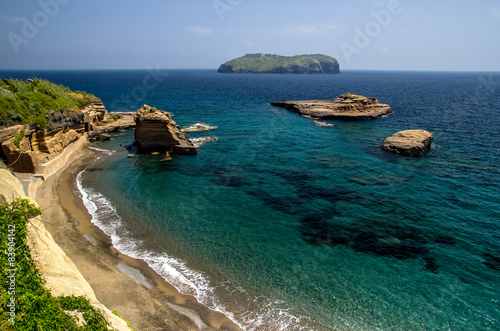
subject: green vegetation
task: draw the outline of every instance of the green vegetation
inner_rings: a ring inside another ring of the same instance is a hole
[[[24,138],[25,134],[25,132],[24,127],[23,130],[22,128],[18,134],[14,136],[13,141],[14,145],[18,148],[19,148],[20,141]]]
[[[339,65],[335,58],[325,55],[320,54],[291,56],[282,56],[267,54],[248,54],[244,56],[227,62],[221,65],[218,72],[227,73],[339,73]]]
[[[112,310],[112,313],[126,322],[127,325],[130,329],[132,326],[132,324],[125,319],[125,317],[120,314],[115,310]]]
[[[93,102],[100,102],[100,99],[88,93],[79,91],[74,92],[63,86],[52,83],[46,80],[36,78],[31,80],[23,81],[16,79],[4,79],[0,80],[0,127],[8,127],[13,125],[22,124],[24,125],[36,123],[37,129],[45,129],[49,123],[47,115],[64,112],[67,116],[76,113],[80,113],[80,108]]]
[[[108,117],[108,119],[115,121],[118,120],[118,116],[111,114],[109,114]]]
[[[9,204],[0,206],[0,263],[0,280],[1,284],[0,293],[0,330],[7,330],[108,330],[108,324],[101,312],[92,307],[87,299],[83,297],[53,297],[46,288],[43,278],[39,274],[31,257],[29,247],[27,243],[27,233],[26,226],[30,218],[37,216],[42,212],[27,200],[17,200]],[[83,326],[77,325],[77,318],[68,315],[64,311],[71,311],[81,313],[85,322]]]

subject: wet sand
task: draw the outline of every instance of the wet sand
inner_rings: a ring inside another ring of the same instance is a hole
[[[43,210],[42,219],[57,243],[74,263],[93,289],[99,301],[111,310],[115,310],[132,324],[132,329],[136,331],[171,330],[242,330],[221,312],[216,312],[198,303],[194,297],[181,294],[153,270],[144,261],[131,258],[122,254],[112,246],[111,239],[97,227],[91,223],[91,217],[80,198],[76,193],[76,176],[94,156],[94,152],[88,149],[81,149],[73,158],[73,162],[49,177],[37,191],[36,200]]]

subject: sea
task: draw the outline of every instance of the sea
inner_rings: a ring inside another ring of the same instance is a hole
[[[202,304],[225,314],[245,330],[500,330],[500,72],[475,72],[345,71],[336,75],[217,74],[216,70],[165,70],[150,68],[142,70],[58,71],[0,71],[0,78],[45,78],[75,90],[83,90],[101,98],[108,111],[133,111],[147,104],[170,113],[180,127],[203,122],[218,129],[187,135],[196,142],[209,135],[218,137],[199,146],[198,156],[174,155],[170,162],[160,162],[162,156],[144,155],[128,158],[133,151],[133,131],[114,133],[111,140],[93,148],[97,158],[78,174],[75,188],[92,215],[94,223],[112,238],[113,244],[121,252],[144,261],[182,293],[195,296]],[[348,92],[376,98],[392,107],[393,114],[371,121],[326,121],[334,126],[320,126],[310,119],[270,105],[272,101],[315,99],[332,99]],[[383,139],[401,130],[424,129],[434,134],[431,152],[416,158],[399,156],[380,149]]]

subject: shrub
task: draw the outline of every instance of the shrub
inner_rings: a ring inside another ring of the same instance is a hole
[[[0,279],[1,286],[0,297],[0,330],[107,330],[108,324],[101,312],[92,307],[87,299],[83,297],[53,297],[45,286],[45,282],[38,272],[30,253],[30,249],[27,243],[27,224],[30,218],[40,215],[41,211],[27,200],[18,199],[11,203],[0,206],[0,264],[1,268]],[[86,322],[85,326],[77,326],[75,318],[66,314],[64,310],[75,310],[82,313]],[[13,312],[10,307],[14,307]]]

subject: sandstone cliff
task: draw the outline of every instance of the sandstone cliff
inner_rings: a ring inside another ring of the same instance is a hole
[[[110,310],[97,300],[95,293],[91,287],[74,264],[57,244],[50,233],[46,229],[44,224],[38,219],[34,218],[27,224],[28,239],[31,249],[31,253],[39,271],[46,281],[46,286],[54,296],[63,295],[87,296],[93,306],[103,312],[106,318],[110,323],[113,329],[123,331],[130,330],[125,321],[113,314]],[[14,176],[8,170],[0,169],[0,204],[9,203],[18,198],[27,199],[22,185],[19,179]]]
[[[419,156],[426,152],[430,150],[433,139],[433,134],[425,130],[404,130],[396,133],[390,137],[386,138],[383,142],[381,146],[384,149],[392,152],[398,154],[406,156]]]
[[[197,154],[197,149],[191,142],[180,128],[167,112],[158,110],[147,105],[145,105],[135,113],[135,119],[136,126],[134,134],[139,153],[160,152],[171,152],[177,154],[188,154],[192,155]]]
[[[106,111],[102,103],[97,103],[88,105],[81,110],[81,114],[77,114],[73,113],[67,114],[63,112],[56,115],[48,115],[49,124],[45,130],[38,130],[35,125],[18,126],[7,128],[0,132],[0,137],[2,140],[0,154],[6,161],[7,165],[16,172],[35,172],[37,167],[55,156],[60,154],[68,145],[77,140],[86,132],[93,130],[105,119]]]
[[[359,95],[355,95],[350,93],[346,93],[338,98],[331,100],[314,100],[290,101],[272,102],[271,105],[279,107],[298,113],[303,116],[307,116],[319,119],[357,120],[364,120],[375,119],[383,116],[392,113],[392,108],[386,104],[380,104],[376,98],[369,98]]]

